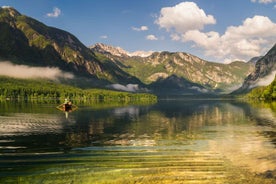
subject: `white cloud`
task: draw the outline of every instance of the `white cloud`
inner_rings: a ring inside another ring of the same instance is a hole
[[[204,93],[208,93],[209,91],[207,89],[198,87],[197,86],[193,86],[188,89],[197,90],[199,92]]]
[[[119,84],[112,84],[108,86],[109,88],[118,90],[131,92],[135,92],[139,90],[139,85],[137,84],[129,84],[125,85]]]
[[[162,28],[164,28],[168,31],[172,30],[178,33],[184,33],[190,30],[199,30],[203,29],[205,25],[211,24],[215,24],[216,22],[215,18],[211,15],[206,15],[204,11],[197,6],[198,5],[193,2],[183,2],[173,7],[166,7],[161,9],[160,15],[156,21],[154,22],[157,24]]]
[[[220,36],[218,32],[209,32],[205,33],[198,30],[193,30],[182,34],[183,42],[190,41],[194,42],[197,46],[205,50],[205,55],[210,56],[215,56],[219,59],[230,60],[232,59],[247,60],[252,57],[258,56],[265,53],[263,52],[268,50],[274,44],[276,37],[276,24],[271,21],[268,17],[260,16],[255,16],[252,18],[248,18],[244,21],[242,25],[238,26],[229,26],[226,30],[224,34]]]
[[[176,41],[177,41],[181,40],[181,36],[180,38],[179,34],[172,34],[170,35],[171,39],[171,40]]]
[[[153,41],[154,40],[158,40],[158,38],[154,35],[147,35],[146,38],[148,40],[152,40]]]
[[[276,0],[251,0],[251,2],[256,3],[257,2],[261,4],[267,4],[271,3],[276,2]]]
[[[46,78],[54,80],[58,80],[59,78],[63,78],[70,79],[74,78],[74,75],[70,73],[62,71],[59,69],[55,67],[32,67],[25,65],[17,65],[13,64],[10,62],[4,61],[6,62],[0,62],[0,75],[12,77],[16,78],[20,78],[24,79],[31,78],[37,79],[38,78]]]
[[[46,14],[47,17],[51,17],[56,18],[60,16],[61,12],[61,10],[59,8],[55,7],[53,8],[53,12],[49,13]]]
[[[138,28],[136,27],[132,27],[132,30],[137,31],[147,31],[148,29],[148,27],[146,26],[142,26]]]
[[[233,38],[240,37],[238,38],[251,37],[265,37],[275,35],[276,28],[276,24],[272,22],[269,18],[264,16],[259,16],[257,15],[252,18],[247,18],[243,23],[243,25],[237,27],[233,26],[228,27],[225,34],[226,36],[230,36]]]
[[[3,5],[5,6],[1,6],[1,8],[6,9],[7,8],[11,8],[11,6],[9,6]]]
[[[107,39],[109,37],[107,35],[103,35],[99,37],[102,39]]]
[[[275,77],[276,71],[272,71],[271,73],[263,78],[259,78],[255,83],[256,84],[251,85],[250,88],[256,87],[259,86],[266,86],[270,85],[273,81]]]
[[[166,7],[161,9],[160,14],[156,19],[155,23],[159,25],[162,28],[166,29],[170,34],[171,40],[175,41],[190,42],[194,43],[193,47],[198,47],[202,49],[205,55],[213,58],[218,61],[227,61],[235,59],[242,60],[247,60],[253,57],[261,55],[275,44],[276,36],[276,24],[267,17],[258,15],[253,16],[255,17],[245,19],[241,25],[237,26],[229,26],[224,33],[221,34],[215,31],[204,32],[204,27],[209,24],[216,24],[216,20],[212,15],[208,15],[193,2],[184,2],[172,7]],[[261,3],[265,3],[276,1],[276,0],[257,0]]]
[[[198,46],[208,49],[206,48],[212,47],[216,45],[220,38],[220,37],[219,33],[215,32],[206,32],[208,33],[201,32],[198,30],[190,30],[192,31],[188,31],[182,35],[183,40],[181,41],[192,41],[196,43]]]

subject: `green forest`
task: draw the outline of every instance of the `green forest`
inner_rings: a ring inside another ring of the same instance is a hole
[[[275,77],[273,82],[268,86],[263,87],[259,87],[254,89],[249,93],[245,96],[248,98],[252,98],[264,100],[270,101],[268,100],[274,100],[272,101],[276,100],[276,77]]]
[[[21,100],[44,99],[61,99],[68,98],[76,100],[80,100],[87,101],[85,100],[104,102],[108,102],[112,101],[116,102],[121,101],[119,102],[140,101],[148,101],[153,102],[157,101],[157,96],[147,93],[133,93],[102,89],[83,89],[67,85],[62,84],[58,84],[52,81],[44,80],[21,79],[17,79],[5,77],[0,77],[0,100],[13,99]]]

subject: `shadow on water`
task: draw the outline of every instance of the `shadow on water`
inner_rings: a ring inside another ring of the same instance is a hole
[[[276,155],[275,143],[276,121],[275,104],[252,104],[234,101],[208,100],[179,100],[161,100],[157,104],[145,105],[106,106],[102,108],[92,105],[80,104],[78,109],[65,117],[64,113],[55,109],[55,104],[23,103],[25,104],[0,103],[0,182],[11,183],[17,182],[28,183],[115,183],[234,183],[275,183]]]

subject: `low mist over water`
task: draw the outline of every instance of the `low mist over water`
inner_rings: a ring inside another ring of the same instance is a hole
[[[28,79],[33,78],[31,79],[44,78],[54,80],[58,80],[58,78],[61,78],[70,79],[74,78],[74,75],[68,72],[64,72],[59,69],[56,67],[33,67],[25,65],[16,65],[8,61],[3,61],[5,62],[0,62],[0,76],[6,76],[11,77],[24,79]]]

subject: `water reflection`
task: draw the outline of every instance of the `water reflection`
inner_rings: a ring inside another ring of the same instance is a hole
[[[49,110],[49,105],[38,105],[39,111],[32,103],[29,110],[26,103],[23,110],[8,110],[0,105],[0,162],[4,163],[0,168],[0,178],[8,174],[28,178],[31,174],[37,179],[44,180],[51,182],[51,178],[42,178],[48,175],[38,174],[40,173],[48,173],[65,182],[69,181],[80,182],[79,178],[87,178],[100,183],[115,181],[128,183],[135,182],[145,183],[153,181],[173,183],[180,179],[180,183],[186,181],[201,183],[209,179],[216,183],[229,183],[229,181],[236,181],[233,183],[272,183],[276,180],[264,179],[265,173],[269,172],[271,177],[275,177],[276,165],[276,154],[275,143],[276,131],[275,127],[276,115],[274,106],[260,105],[252,105],[245,103],[232,101],[206,100],[180,100],[176,101],[161,101],[155,105],[147,106],[132,105],[123,107],[96,109],[91,106],[80,106],[78,110],[71,113],[67,120],[62,112]],[[27,168],[31,171],[22,175],[22,171]],[[62,163],[61,167],[54,165],[54,163]],[[34,158],[25,155],[39,155]],[[33,175],[32,170],[40,171]],[[58,173],[69,172],[63,176]],[[43,161],[50,158],[50,162]],[[72,181],[72,175],[76,179]]]
[[[58,134],[62,133],[65,125],[64,124],[61,117],[49,114],[35,114],[27,113],[29,114],[23,113],[17,113],[12,116],[0,116],[0,132],[1,136],[17,136],[22,135],[26,136],[34,134],[47,134],[51,133]],[[74,124],[73,120],[69,121],[67,123]]]
[[[113,115],[116,116],[127,116],[133,119],[137,118],[139,115],[139,107],[135,106],[129,106],[127,107],[115,108],[113,111]]]

